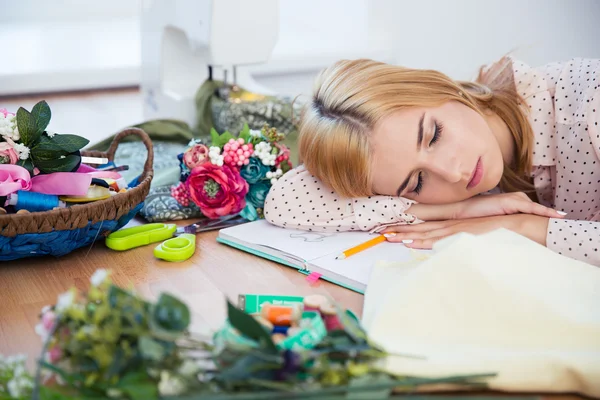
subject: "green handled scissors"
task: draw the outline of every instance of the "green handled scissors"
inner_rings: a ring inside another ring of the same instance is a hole
[[[179,228],[174,224],[154,223],[123,229],[112,233],[106,238],[106,246],[113,250],[120,251],[127,250],[165,240],[154,249],[154,256],[160,259],[174,262],[187,260],[195,253],[195,234],[247,222],[246,219],[238,215],[232,215],[213,220],[203,220],[187,226]]]

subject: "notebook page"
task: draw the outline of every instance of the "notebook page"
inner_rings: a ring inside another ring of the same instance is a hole
[[[384,242],[342,260],[335,260],[336,254],[329,254],[312,261],[309,264],[309,269],[320,273],[329,278],[336,279],[345,284],[360,289],[364,289],[368,282],[374,265],[378,262],[401,262],[413,260],[418,257],[432,252],[430,251],[414,250],[410,249],[399,243],[394,243]]]
[[[265,220],[258,220],[253,222],[243,224],[221,230],[218,235],[224,239],[235,241],[242,241],[248,244],[254,244],[255,249],[259,250],[258,246],[265,246],[294,256],[303,260],[308,261],[330,254],[334,256],[343,251],[373,238],[374,236],[366,232],[343,232],[339,233],[311,232],[282,228],[272,225]]]

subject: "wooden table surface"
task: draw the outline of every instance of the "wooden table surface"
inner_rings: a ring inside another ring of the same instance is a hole
[[[28,355],[28,364],[31,369],[41,348],[40,338],[33,332],[42,306],[56,303],[57,296],[73,286],[82,289],[88,288],[90,276],[100,267],[112,270],[113,283],[125,287],[134,287],[140,294],[149,298],[157,298],[161,292],[168,292],[177,296],[188,304],[192,313],[192,330],[201,333],[217,330],[222,324],[226,314],[225,297],[237,302],[238,294],[251,293],[301,296],[316,293],[326,294],[358,315],[362,314],[363,296],[354,292],[323,281],[311,287],[305,280],[305,276],[293,269],[245,253],[216,242],[217,232],[208,232],[197,235],[197,251],[191,259],[181,263],[170,263],[153,258],[153,245],[123,252],[114,252],[105,247],[102,241],[98,241],[90,248],[80,249],[64,257],[58,259],[47,257],[5,262],[0,263],[0,353],[5,355],[21,353]],[[561,396],[543,395],[548,399],[578,399],[578,396]]]

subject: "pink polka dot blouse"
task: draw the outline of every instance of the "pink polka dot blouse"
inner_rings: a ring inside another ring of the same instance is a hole
[[[566,220],[550,219],[547,234],[547,247],[566,256],[600,266],[600,60],[574,59],[567,62],[550,64],[537,68],[532,68],[519,61],[510,60],[516,88],[530,110],[529,119],[534,131],[533,169],[532,176],[539,201],[543,205],[567,212]],[[403,198],[384,196],[350,199],[339,197],[310,174],[302,165],[286,174],[273,186],[265,202],[265,218],[275,225],[298,229],[324,231],[378,230],[387,225],[419,222],[410,212],[410,206],[415,202]]]

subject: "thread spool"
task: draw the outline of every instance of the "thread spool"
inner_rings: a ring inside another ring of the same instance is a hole
[[[65,203],[59,200],[58,196],[40,193],[25,191],[19,191],[15,194],[12,194],[7,201],[7,205],[13,205],[18,211],[25,210],[32,212],[47,211],[58,207],[61,208],[67,207]]]
[[[304,297],[303,301],[304,307],[304,311],[311,311],[320,312],[320,308],[325,305],[329,303],[328,299],[322,295],[314,294],[316,295],[311,295]]]
[[[330,331],[343,329],[342,323],[340,321],[337,314],[337,310],[335,306],[331,304],[328,304],[321,307],[321,311],[327,332],[331,332]]]
[[[265,304],[261,310],[261,316],[265,318],[274,325],[285,325],[289,326],[293,323],[296,323],[300,319],[302,311],[299,304],[294,304],[290,306],[282,306],[269,304]]]
[[[289,326],[277,326],[277,325],[273,327],[272,332],[274,334],[279,333],[287,335],[288,334],[288,330],[291,329]]]

